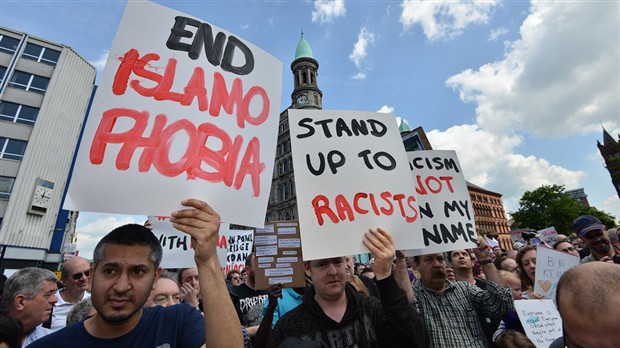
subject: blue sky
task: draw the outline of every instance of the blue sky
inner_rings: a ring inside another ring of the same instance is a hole
[[[507,211],[516,211],[521,194],[545,184],[562,184],[568,189],[584,188],[591,205],[620,217],[620,203],[596,146],[597,140],[602,141],[602,124],[612,135],[620,132],[620,2],[616,1],[450,1],[188,1],[154,1],[197,17],[234,33],[267,51],[283,62],[283,92],[281,110],[289,106],[293,83],[290,66],[302,30],[320,64],[318,82],[323,92],[323,109],[377,111],[388,111],[407,120],[411,127],[423,126],[434,148],[456,150],[468,181],[501,194]],[[101,71],[127,1],[56,1],[0,0],[0,25],[18,30],[70,46]],[[84,256],[90,257],[94,243],[114,226],[131,221],[142,222],[146,217],[82,213],[78,222],[78,246]]]

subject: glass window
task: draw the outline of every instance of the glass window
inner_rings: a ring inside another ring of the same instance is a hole
[[[3,81],[5,73],[6,73],[7,69],[6,67],[0,66],[0,84]]]
[[[2,35],[0,35],[0,51],[3,52],[7,53],[12,54],[16,51],[17,47],[19,44],[20,40],[8,36]]]
[[[4,200],[8,199],[11,193],[14,184],[15,178],[11,177],[0,176],[0,199],[4,199]]]
[[[60,55],[60,51],[55,50],[31,43],[27,43],[23,53],[22,57],[44,63],[50,65],[55,66],[58,60]]]
[[[26,149],[27,142],[14,139],[5,138],[0,136],[0,158],[6,159],[21,160]]]
[[[48,78],[43,77],[36,75],[31,74],[16,70],[13,74],[10,83],[11,86],[17,88],[22,89],[27,91],[31,91],[43,94],[46,90],[49,80]]]
[[[39,110],[38,108],[17,104],[9,102],[1,101],[0,104],[0,120],[4,120],[9,122],[26,124],[30,125],[34,124],[37,118]]]

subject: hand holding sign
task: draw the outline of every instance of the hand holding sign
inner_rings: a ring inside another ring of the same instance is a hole
[[[392,264],[396,253],[392,237],[387,231],[380,228],[375,229],[371,228],[365,233],[363,243],[375,256],[375,264],[373,269],[377,280],[385,279],[391,275]]]
[[[195,261],[198,266],[205,265],[217,266],[218,271],[220,268],[216,250],[216,245],[218,241],[218,233],[220,225],[220,217],[207,203],[196,199],[189,199],[181,202],[182,206],[193,207],[190,209],[180,210],[172,213],[171,221],[176,229],[191,235],[192,245],[195,251]]]

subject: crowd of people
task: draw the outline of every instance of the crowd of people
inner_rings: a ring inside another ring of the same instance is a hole
[[[253,253],[248,256],[243,270],[232,270],[223,277],[215,248],[220,223],[218,214],[204,201],[190,199],[181,203],[187,208],[173,213],[171,220],[175,228],[191,235],[195,254],[195,267],[176,270],[161,270],[162,248],[150,228],[135,224],[120,226],[104,236],[95,248],[92,263],[81,257],[75,257],[62,264],[60,280],[49,270],[33,267],[18,270],[3,283],[0,304],[0,347],[260,347],[535,347],[532,337],[528,337],[515,310],[514,302],[545,298],[534,290],[537,248],[549,247],[581,259],[581,264],[565,272],[557,286],[557,305],[565,330],[549,347],[617,347],[620,340],[616,310],[620,305],[617,289],[620,283],[620,248],[617,229],[608,229],[594,216],[581,216],[573,222],[574,236],[558,235],[553,246],[515,244],[510,251],[490,246],[485,238],[479,237],[475,247],[409,257],[395,249],[390,232],[377,227],[365,231],[363,243],[374,256],[368,264],[356,263],[352,255],[304,262],[306,286],[301,288],[284,288],[279,283],[266,290],[256,289],[257,256]]]

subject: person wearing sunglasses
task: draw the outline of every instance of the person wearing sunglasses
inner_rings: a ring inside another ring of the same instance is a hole
[[[239,271],[235,270],[232,270],[228,272],[226,278],[234,287],[239,286],[242,282],[241,276]]]
[[[90,264],[88,260],[82,257],[77,256],[70,259],[64,263],[61,269],[61,280],[64,287],[58,290],[56,294],[58,301],[54,306],[52,314],[50,327],[54,332],[66,326],[66,318],[70,310],[81,300],[89,298],[90,282]]]
[[[589,215],[584,215],[577,218],[573,221],[573,228],[575,232],[582,240],[586,246],[591,251],[590,255],[583,258],[580,263],[585,263],[593,261],[613,262],[615,256],[620,255],[620,246],[612,245],[605,230],[606,228],[597,217]]]

